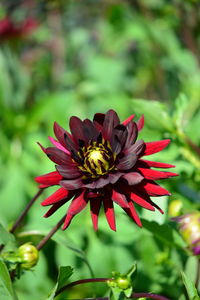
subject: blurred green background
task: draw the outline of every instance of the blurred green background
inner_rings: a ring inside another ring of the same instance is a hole
[[[170,137],[172,141],[167,150],[154,156],[154,160],[176,164],[179,177],[162,184],[172,192],[170,200],[179,199],[183,202],[183,213],[199,208],[200,161],[199,157],[200,133],[200,7],[199,0],[140,0],[136,1],[104,0],[67,1],[57,0],[0,0],[0,108],[1,172],[0,177],[1,197],[0,221],[6,227],[11,225],[38,189],[33,177],[54,170],[54,166],[44,155],[36,143],[38,141],[45,146],[49,146],[48,135],[53,135],[53,121],[68,129],[69,116],[75,115],[81,118],[92,118],[95,112],[105,112],[111,108],[116,110],[122,121],[134,112],[137,120],[144,113],[146,124],[141,136],[146,142]],[[99,232],[93,232],[88,209],[75,218],[68,229],[55,235],[54,239],[42,251],[40,260],[34,271],[25,273],[15,285],[20,300],[45,299],[54,285],[59,265],[72,265],[75,269],[72,280],[91,277],[90,265],[96,277],[110,277],[112,270],[124,272],[136,261],[138,265],[138,275],[134,290],[156,292],[175,300],[179,299],[184,300],[180,269],[184,270],[191,279],[195,278],[196,259],[185,252],[183,242],[179,236],[172,237],[166,233],[170,219],[167,213],[169,199],[161,197],[155,200],[167,212],[164,216],[139,209],[141,217],[147,220],[143,229],[137,228],[121,211],[117,209],[117,233],[111,232],[106,224],[104,215],[100,216]],[[49,219],[41,218],[47,210],[39,205],[40,199],[31,210],[18,234],[19,244],[30,239],[35,243],[57,222],[66,210],[66,206]],[[104,296],[107,289],[104,283],[74,288],[59,299],[93,297],[96,290],[96,296]],[[166,235],[148,226],[153,219],[162,225]],[[41,198],[53,192],[50,188]],[[74,247],[79,253],[69,248]]]

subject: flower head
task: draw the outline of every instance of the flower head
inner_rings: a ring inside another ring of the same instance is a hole
[[[146,143],[142,140],[137,140],[138,132],[143,128],[144,122],[143,115],[137,123],[133,121],[133,114],[121,124],[118,116],[115,111],[110,110],[105,114],[98,113],[94,116],[93,121],[86,119],[83,121],[76,117],[71,117],[70,122],[71,135],[56,123],[54,125],[54,132],[57,140],[51,137],[49,138],[54,147],[45,148],[40,145],[43,151],[56,165],[56,171],[40,176],[35,179],[40,185],[40,189],[55,185],[59,186],[58,190],[42,202],[43,206],[52,205],[44,217],[48,217],[68,201],[72,199],[68,209],[64,223],[63,229],[66,229],[74,216],[84,209],[89,202],[94,229],[97,230],[98,226],[98,217],[101,206],[103,206],[108,223],[112,230],[116,230],[114,208],[114,203],[119,205],[135,222],[137,225],[142,226],[141,222],[135,209],[135,203],[151,211],[157,209],[163,214],[162,210],[149,197],[154,196],[171,195],[168,191],[153,181],[178,175],[170,172],[157,171],[150,168],[170,168],[175,166],[169,164],[149,161],[141,157],[153,154],[162,150],[169,144],[170,140],[164,140]]]
[[[189,248],[193,253],[195,255],[200,255],[200,213],[199,211],[195,211],[195,212],[188,213],[184,215],[177,217],[171,219],[175,221],[179,224],[179,229],[181,234],[183,238],[187,244]]]
[[[34,29],[38,26],[38,22],[34,19],[32,18],[28,18],[26,19],[22,22],[18,23],[14,22],[11,18],[7,17],[4,17],[6,18],[0,20],[0,38],[2,41],[7,40],[15,39],[17,38],[21,38],[28,34]]]

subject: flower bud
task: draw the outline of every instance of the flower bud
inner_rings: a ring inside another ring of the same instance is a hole
[[[183,206],[182,201],[177,199],[178,200],[174,200],[169,204],[168,213],[170,217],[176,217],[180,215],[181,213],[182,208]]]
[[[124,290],[128,289],[131,285],[130,279],[127,277],[119,277],[116,279],[116,283],[119,288],[123,290]]]
[[[179,223],[179,229],[182,236],[188,245],[190,249],[193,253],[195,255],[200,255],[200,212],[192,212],[176,218],[173,219]]]
[[[26,243],[22,245],[18,248],[18,254],[21,259],[21,267],[24,269],[30,269],[37,264],[37,262],[39,258],[39,253],[36,247],[30,244],[30,243]]]

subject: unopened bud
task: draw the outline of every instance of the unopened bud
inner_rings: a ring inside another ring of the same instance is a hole
[[[190,249],[193,253],[195,255],[200,255],[200,212],[192,212],[194,213],[189,213],[185,215],[175,218],[173,219],[179,223],[179,227],[181,235],[188,245]]]
[[[29,243],[26,243],[22,245],[18,248],[18,254],[21,259],[21,267],[24,269],[30,269],[37,264],[39,257],[39,253],[36,247]]]
[[[182,201],[177,199],[178,200],[173,200],[169,205],[168,212],[170,217],[176,217],[180,215],[181,213],[182,208],[183,206]]]
[[[130,279],[126,277],[119,277],[116,279],[116,283],[117,285],[120,289],[124,290],[128,289],[131,285]]]

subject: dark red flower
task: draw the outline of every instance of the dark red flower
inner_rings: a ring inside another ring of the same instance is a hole
[[[22,22],[18,23],[14,22],[14,21],[7,17],[3,18],[5,19],[0,20],[0,39],[3,40],[9,40],[15,38],[20,38],[31,32],[34,28],[38,26],[38,22],[34,19],[32,18],[28,18]]]
[[[56,165],[56,171],[40,176],[35,179],[40,184],[40,188],[44,188],[55,185],[60,185],[59,189],[41,203],[44,206],[52,205],[44,217],[48,217],[68,201],[72,199],[68,209],[64,223],[63,229],[66,229],[74,216],[84,209],[89,202],[94,229],[97,230],[98,226],[98,217],[101,206],[103,206],[108,223],[112,230],[116,230],[114,208],[114,203],[118,204],[135,222],[138,226],[142,226],[141,222],[135,209],[135,203],[149,210],[153,210],[157,209],[162,213],[164,212],[151,200],[150,196],[155,196],[171,195],[168,191],[153,181],[167,178],[178,175],[170,172],[157,171],[150,168],[170,168],[175,166],[169,164],[149,161],[141,158],[144,156],[151,155],[164,149],[169,143],[170,139],[146,143],[142,140],[137,140],[138,132],[143,128],[144,122],[143,115],[137,123],[133,122],[134,115],[131,116],[121,124],[117,113],[110,109],[106,114],[96,113],[92,122],[88,118],[83,121],[76,117],[71,117],[70,122],[71,135],[56,123],[54,123],[54,132],[57,140],[51,137],[49,139],[55,147],[51,147],[45,148],[40,145],[42,149],[46,154]]]

